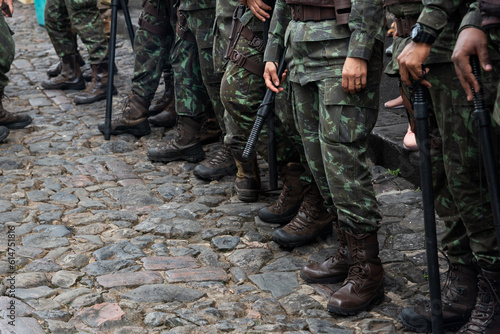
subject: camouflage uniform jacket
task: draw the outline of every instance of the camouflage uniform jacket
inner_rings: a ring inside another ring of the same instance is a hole
[[[214,8],[216,7],[216,0],[178,0],[175,4],[174,6],[183,11],[189,11]]]
[[[343,64],[345,57],[353,57],[369,60],[375,40],[384,41],[383,30],[384,13],[381,0],[353,0],[348,25],[337,25],[335,20],[313,21],[302,22],[292,20],[286,27],[286,12],[291,10],[286,4],[285,0],[277,0],[271,22],[268,44],[264,58],[265,61],[277,61],[285,43],[304,43],[311,46],[309,54],[294,55],[293,60],[288,55],[286,58],[290,75],[290,80],[304,85],[308,82],[315,81],[330,77],[338,77],[341,73],[337,73],[339,64]],[[336,43],[332,44],[331,50],[327,49],[314,50],[314,42],[332,41],[333,40],[348,40],[345,48]]]

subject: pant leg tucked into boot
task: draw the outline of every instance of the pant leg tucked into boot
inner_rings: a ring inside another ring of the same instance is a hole
[[[353,263],[349,269],[348,276],[345,280],[341,288],[331,295],[327,305],[328,312],[341,315],[354,315],[368,309],[373,305],[380,304],[384,299],[383,276],[383,269],[379,256],[379,247],[376,233],[356,234],[346,231],[345,233],[348,247]]]
[[[446,280],[441,293],[443,321],[443,328],[447,330],[455,330],[459,328],[468,321],[475,304],[478,291],[478,281],[477,277],[478,273],[475,266],[472,265],[468,266],[460,264],[450,264]],[[402,310],[399,316],[399,321],[406,328],[415,332],[427,332],[432,331],[432,318],[430,301],[426,301],[420,305],[407,307]]]
[[[113,119],[111,123],[111,128],[110,135],[116,135],[129,133],[137,137],[145,136],[151,133],[151,131],[148,120],[148,110],[149,102],[135,94],[131,93],[125,102],[123,106],[121,115],[117,118]],[[105,122],[98,124],[98,130],[105,134]]]

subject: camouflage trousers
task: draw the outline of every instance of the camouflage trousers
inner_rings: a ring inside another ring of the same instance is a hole
[[[166,8],[166,1],[158,0],[148,0],[145,4],[144,8],[141,14],[140,22],[143,22],[136,31],[134,42],[134,54],[135,58],[134,67],[134,75],[132,79],[132,91],[137,95],[149,101],[153,99],[161,78],[163,71],[171,69],[171,63],[170,56],[175,37],[175,32],[170,21],[170,8]],[[154,8],[154,12],[156,16],[150,14],[148,8]]]
[[[80,37],[89,52],[89,64],[97,64],[108,61],[108,42],[96,0],[46,0],[45,17],[46,28],[57,55],[61,57],[68,55],[75,54],[78,48],[77,44],[76,33]]]
[[[6,22],[4,16],[0,13],[0,90],[7,86],[9,80],[6,74],[9,72],[12,63],[14,59],[15,53],[15,45],[14,40],[12,37],[12,32]]]
[[[226,111],[226,116],[231,118],[238,128],[240,134],[225,135],[225,144],[236,150],[243,150],[251,131],[257,115],[258,108],[264,96],[266,89],[263,77],[255,74],[233,62],[229,60],[221,85],[221,99]],[[301,162],[297,146],[301,147],[303,153],[302,142],[296,129],[291,110],[291,106],[285,91],[276,96],[275,106],[274,110],[276,115],[274,125],[277,161],[277,165],[284,165],[290,162]],[[235,46],[236,50],[248,59],[259,64],[263,64],[263,53],[250,46],[242,35]],[[267,126],[265,125],[258,138],[256,150],[264,159],[268,160],[268,145]]]
[[[480,267],[499,270],[500,260],[492,214],[491,203],[488,193],[485,172],[482,165],[478,140],[478,130],[473,117],[473,102],[468,102],[451,63],[430,65],[426,79],[433,85],[429,90],[438,129],[432,129],[440,134],[442,141],[442,147],[432,147],[431,154],[433,174],[435,210],[445,222],[446,232],[442,239],[442,245],[452,263],[470,264],[473,256],[477,259]],[[488,105],[493,106],[498,80],[498,73],[483,73],[483,93]],[[500,134],[498,125],[493,122],[492,140],[496,153],[500,148]],[[500,172],[500,164],[498,164],[497,172]]]
[[[367,137],[375,125],[378,115],[378,101],[379,84],[382,72],[382,42],[376,42],[368,66],[367,87],[357,94],[346,94],[341,88],[341,75],[309,82],[303,85],[296,82],[291,83],[293,98],[293,109],[297,128],[302,138],[308,164],[329,210],[337,213],[341,229],[359,233],[369,233],[378,231],[378,223],[381,219],[378,205],[372,185],[370,172],[366,163],[366,154],[368,147]],[[297,51],[300,55],[301,50],[296,51],[291,43],[288,51],[293,57]],[[334,73],[341,73],[344,63],[340,63]]]
[[[213,44],[213,27],[215,15],[215,8],[190,11],[179,11],[178,22],[180,31],[191,32],[195,40],[190,40],[177,37],[172,54],[172,66],[174,74],[174,78],[176,105],[176,110],[179,115],[191,117],[202,122],[213,109],[220,125],[224,130],[224,110],[220,98],[220,85],[222,74],[215,72],[212,52]]]

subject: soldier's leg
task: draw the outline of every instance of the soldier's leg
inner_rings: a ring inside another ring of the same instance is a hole
[[[141,26],[137,29],[134,41],[134,75],[132,79],[132,88],[128,98],[124,103],[121,115],[112,121],[110,134],[115,135],[129,133],[138,137],[146,135],[151,132],[148,119],[150,113],[148,109],[158,86],[163,69],[165,64],[169,63],[169,58],[174,36],[174,31],[170,25],[168,12],[163,1],[155,0],[150,0],[145,3],[139,22]],[[104,133],[106,124],[102,123],[99,126],[99,130]]]
[[[76,33],[73,30],[66,2],[63,0],[48,0],[46,4],[44,15],[47,32],[57,54],[61,59],[61,69],[56,77],[51,78],[42,82],[42,87],[45,89],[80,90],[85,89],[85,85],[79,63],[81,59],[77,51]]]
[[[177,38],[172,55],[172,64],[174,75],[175,108],[178,115],[177,126],[177,137],[171,141],[164,143],[160,143],[148,149],[148,158],[153,161],[168,162],[176,160],[186,160],[192,162],[197,162],[202,161],[205,155],[201,145],[201,128],[203,123],[206,119],[210,109],[208,101],[210,100],[207,92],[202,80],[197,48],[195,41],[189,35],[182,38]]]
[[[5,20],[3,15],[0,13],[0,52],[1,56],[0,63],[0,141],[5,139],[9,133],[9,129],[17,129],[25,127],[31,123],[31,117],[27,115],[15,115],[4,109],[2,101],[4,97],[4,89],[7,85],[9,80],[6,73],[9,71],[15,55],[15,45],[14,40],[12,37],[12,33]]]

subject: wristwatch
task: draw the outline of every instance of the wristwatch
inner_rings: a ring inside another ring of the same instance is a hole
[[[430,34],[424,30],[424,26],[420,23],[416,23],[413,27],[411,31],[411,38],[415,43],[422,42],[431,45],[433,44],[436,38],[436,37]]]

